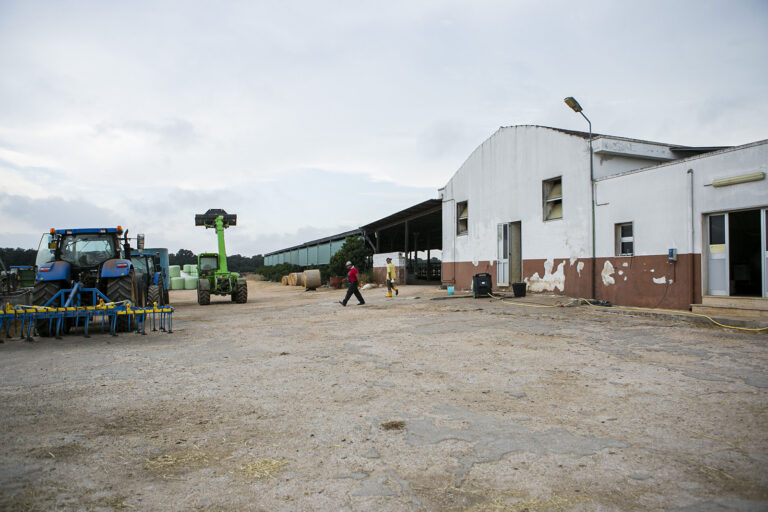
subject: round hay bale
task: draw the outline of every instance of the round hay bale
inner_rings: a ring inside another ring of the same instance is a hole
[[[285,286],[286,286],[289,284],[288,281],[288,276],[282,276],[281,279],[281,284]]]
[[[303,272],[301,273],[297,273],[297,286],[304,286],[304,274]]]
[[[299,273],[290,273],[289,276],[289,284],[292,286],[296,286],[298,285]]]
[[[193,272],[193,268],[197,268],[195,264],[184,264],[183,266],[183,270],[185,273],[190,274]]]
[[[313,289],[318,287],[322,284],[320,270],[316,269],[311,269],[313,270],[308,270],[303,273],[304,286],[309,289],[309,287]]]
[[[171,289],[174,290],[180,290],[184,289],[184,284],[185,284],[184,280],[185,278],[180,277],[176,276],[178,277],[171,277]]]
[[[184,280],[184,289],[187,290],[195,290],[197,289],[197,285],[198,279],[197,277],[185,277]]]
[[[171,278],[176,278],[180,277],[181,267],[178,265],[170,265],[169,268],[169,274]]]

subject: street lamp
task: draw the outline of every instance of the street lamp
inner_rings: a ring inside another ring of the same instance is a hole
[[[591,120],[584,114],[581,106],[577,100],[573,97],[566,97],[563,102],[575,112],[581,114],[588,123],[589,129],[589,145],[590,167],[591,208],[592,212],[592,297],[596,300],[596,264],[595,260],[596,256],[596,243],[595,236],[596,232],[595,223],[595,187],[593,161],[592,130]]]

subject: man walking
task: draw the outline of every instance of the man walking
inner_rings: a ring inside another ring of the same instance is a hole
[[[392,289],[394,289],[396,295],[399,295],[399,291],[396,286],[396,270],[391,258],[386,258],[387,265],[386,280],[388,293],[387,293],[386,297],[392,297]]]
[[[338,302],[344,306],[346,306],[353,293],[358,301],[358,305],[363,305],[365,302],[358,288],[359,286],[359,279],[358,270],[354,266],[351,261],[346,261],[346,267],[348,271],[348,276],[349,286],[345,298],[341,301]]]

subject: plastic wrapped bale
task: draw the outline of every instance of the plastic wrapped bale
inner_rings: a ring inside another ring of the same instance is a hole
[[[304,285],[306,289],[315,289],[322,285],[320,270],[315,269],[311,269],[303,272],[303,279]]]
[[[195,264],[184,264],[183,269],[184,272],[188,274],[194,273],[192,272],[195,271],[197,267]]]
[[[169,276],[172,278],[176,278],[180,277],[181,267],[178,265],[170,265],[169,268]]]
[[[187,277],[185,278],[184,279],[184,289],[187,290],[196,290],[197,288],[198,277]]]
[[[184,288],[185,283],[184,278],[180,277],[172,277],[171,280],[171,289],[174,290],[183,290]]]

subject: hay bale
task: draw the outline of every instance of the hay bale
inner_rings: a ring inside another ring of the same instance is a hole
[[[171,289],[174,290],[184,290],[185,278],[181,277],[172,277],[171,280]]]
[[[285,286],[286,286],[289,284],[288,280],[288,276],[282,276],[281,279],[281,284]]]
[[[184,289],[187,290],[195,290],[197,289],[197,285],[198,279],[197,277],[185,277],[184,280]]]
[[[302,285],[299,280],[303,277],[301,273],[292,273],[290,274],[289,275],[289,284],[292,286],[298,286]]]
[[[303,271],[302,273],[297,273],[297,286],[304,286],[304,281],[305,283]]]
[[[178,265],[170,265],[169,268],[169,274],[171,278],[175,278],[180,277],[181,273],[181,267]]]
[[[316,269],[312,269],[310,270],[304,271],[303,275],[304,285],[307,289],[314,289],[322,285],[320,270]]]

